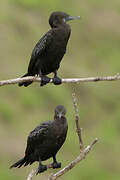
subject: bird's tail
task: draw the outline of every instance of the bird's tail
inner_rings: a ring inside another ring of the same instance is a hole
[[[24,84],[25,87],[29,86],[32,82],[33,81],[30,81],[26,82],[21,82],[17,85],[19,86],[23,86]],[[29,75],[28,73],[27,73],[23,76],[22,77],[30,76]]]
[[[10,166],[10,169],[14,167],[18,167],[19,168],[26,162],[25,157],[21,159],[17,162]]]

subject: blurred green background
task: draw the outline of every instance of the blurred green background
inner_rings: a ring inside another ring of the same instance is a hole
[[[51,12],[56,10],[64,11],[72,15],[79,15],[83,18],[79,21],[70,22],[72,31],[67,50],[59,70],[59,76],[64,77],[83,77],[103,75],[113,75],[120,72],[120,0],[102,1],[90,0],[37,0],[0,0],[0,80],[20,77],[26,72],[32,50],[36,43],[44,33],[50,29],[48,22],[48,18]],[[72,85],[68,84],[64,84],[60,86],[48,85],[44,87],[40,88],[38,83],[34,83],[28,88],[20,88],[16,85],[6,86],[0,88],[0,180],[20,180],[25,179],[29,172],[39,164],[34,163],[34,165],[19,169],[9,169],[10,165],[23,157],[27,137],[30,131],[34,128],[41,122],[46,120],[53,119],[55,105],[62,104],[67,108],[67,116],[69,123],[69,130],[66,142],[58,154],[57,159],[62,162],[62,168],[79,154],[79,146],[77,136],[75,132],[74,113],[72,98]],[[120,180],[120,90],[120,81],[115,82],[83,83],[75,85],[75,90],[78,101],[81,127],[83,128],[83,137],[85,146],[89,144],[96,136],[100,139],[86,159],[80,163],[72,170],[60,179],[67,180],[77,179],[86,180],[107,180]],[[57,170],[48,170],[48,171],[33,178],[34,179],[46,179],[52,173]],[[50,163],[51,160],[44,163]]]

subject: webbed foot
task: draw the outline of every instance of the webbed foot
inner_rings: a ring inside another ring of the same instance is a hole
[[[55,162],[54,162],[51,164],[53,169],[57,168],[61,168],[61,163]]]
[[[36,175],[43,172],[47,170],[47,166],[45,165],[40,165],[38,168],[37,173],[36,171]]]
[[[40,86],[43,86],[50,82],[51,78],[50,78],[46,76],[41,76],[41,81]]]
[[[53,81],[54,85],[58,85],[62,84],[62,79],[56,76],[56,77],[53,78]]]

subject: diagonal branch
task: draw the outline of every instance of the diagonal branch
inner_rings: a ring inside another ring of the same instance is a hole
[[[27,180],[32,180],[32,178],[35,174],[36,175],[38,169],[34,169],[36,170],[32,170],[29,174],[27,178]]]
[[[51,175],[48,179],[49,180],[55,180],[61,176],[66,173],[70,170],[81,161],[86,158],[86,156],[90,151],[92,148],[95,143],[96,145],[96,143],[98,140],[96,137],[93,142],[85,148],[79,156],[65,167],[61,170],[55,174]]]
[[[103,77],[101,76],[95,77],[79,78],[70,78],[62,79],[62,83],[76,83],[85,82],[89,82],[104,81],[113,81],[120,80],[120,75],[118,72],[118,74],[111,76],[103,76]],[[41,82],[41,78],[40,77],[32,76],[27,76],[29,77],[17,78],[13,79],[5,80],[0,81],[0,86],[15,84],[22,82],[26,82],[30,81],[37,82]],[[52,79],[51,78],[50,83],[53,83]]]
[[[75,93],[72,93],[73,98],[73,102],[75,111],[75,117],[76,129],[77,135],[78,133],[80,147],[80,152],[82,152],[83,147],[83,143],[81,130],[83,129],[80,128],[79,121],[79,116],[78,111],[77,102],[76,98]]]

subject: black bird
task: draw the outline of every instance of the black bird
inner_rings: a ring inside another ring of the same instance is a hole
[[[57,70],[59,69],[60,63],[66,51],[66,47],[71,33],[71,30],[69,24],[66,23],[67,21],[80,18],[79,16],[71,16],[63,12],[54,12],[50,15],[49,22],[51,28],[38,42],[33,50],[28,68],[28,72],[22,77],[28,76],[32,76],[39,75],[41,78],[41,86],[45,85],[46,84],[50,81],[50,78],[44,75],[47,75],[52,72],[54,73],[53,83],[56,84],[61,84],[61,79],[57,77]],[[26,87],[32,83],[32,81],[28,81],[30,82],[23,82],[19,83],[19,87],[20,86],[24,85]]]
[[[37,174],[47,170],[47,166],[42,164],[42,161],[44,161],[52,157],[53,157],[53,163],[51,164],[52,168],[59,168],[61,167],[61,163],[58,163],[56,159],[56,155],[59,150],[63,144],[66,138],[68,128],[67,119],[65,118],[66,110],[63,105],[58,105],[55,109],[54,121],[47,121],[42,123],[38,126],[31,132],[30,133],[27,140],[27,147],[25,152],[25,156],[17,162],[10,167],[11,168],[16,167],[20,168],[22,165],[26,166],[29,164],[31,165],[33,162],[38,161],[39,161],[39,165],[38,169]]]

